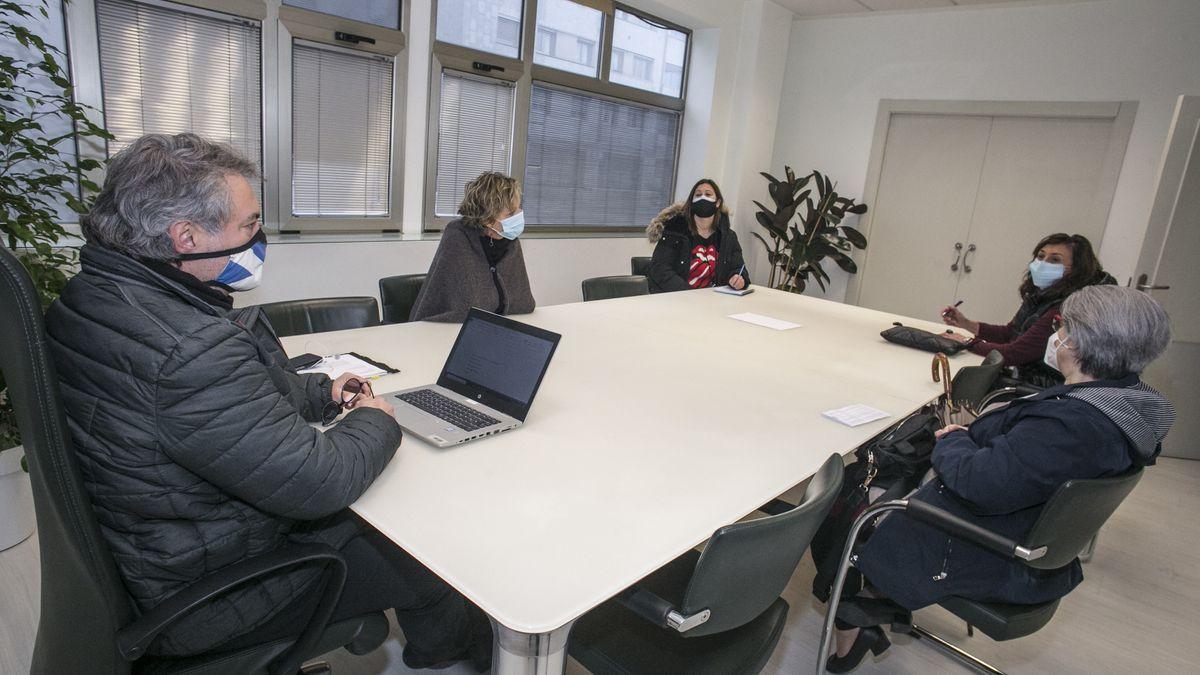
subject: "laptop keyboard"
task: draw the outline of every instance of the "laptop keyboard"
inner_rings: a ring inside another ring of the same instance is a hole
[[[472,431],[499,423],[498,420],[474,410],[430,389],[424,389],[398,394],[397,397],[415,407],[450,423],[466,431]]]

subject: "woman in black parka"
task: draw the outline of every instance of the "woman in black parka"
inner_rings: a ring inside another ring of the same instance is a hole
[[[651,242],[657,242],[652,258],[648,280],[651,293],[686,290],[726,285],[739,290],[749,285],[749,279],[736,233],[730,227],[729,214],[718,186],[712,179],[702,179],[695,184],[686,201],[668,206],[653,219],[646,231]]]

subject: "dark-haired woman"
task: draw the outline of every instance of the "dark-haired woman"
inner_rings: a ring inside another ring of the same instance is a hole
[[[750,284],[736,233],[730,227],[728,213],[718,186],[710,179],[702,179],[695,184],[686,201],[669,206],[653,219],[646,231],[651,242],[657,242],[652,258],[649,275],[649,288],[652,293],[685,290],[725,285],[740,290]]]
[[[1043,238],[1035,248],[1019,290],[1023,302],[1011,321],[1002,325],[982,323],[968,318],[954,307],[946,307],[942,313],[944,323],[965,329],[974,334],[974,339],[952,334],[947,335],[966,343],[971,352],[984,356],[994,349],[1003,356],[1005,365],[1014,368],[1020,380],[1039,387],[1053,386],[1062,382],[1061,374],[1047,367],[1042,361],[1047,340],[1053,331],[1051,325],[1066,297],[1083,287],[1100,284],[1115,284],[1115,279],[1103,270],[1089,240],[1081,235],[1058,233]]]

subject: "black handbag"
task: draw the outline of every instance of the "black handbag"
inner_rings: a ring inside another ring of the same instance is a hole
[[[966,348],[965,344],[932,332],[913,327],[905,326],[897,322],[891,328],[881,331],[880,335],[887,341],[929,352],[940,353],[948,355],[954,355]]]
[[[936,441],[934,432],[943,426],[938,403],[924,408],[906,418],[855,451],[857,461],[845,467],[843,487],[826,518],[811,540],[810,550],[816,569],[811,591],[821,602],[827,602],[851,526],[861,513],[874,502],[901,498],[917,487],[921,479],[931,466],[931,455]],[[862,587],[861,575],[852,568],[847,577],[846,588],[851,594]],[[873,522],[863,528],[856,543],[864,542],[875,528]],[[872,499],[869,492],[870,487],[884,488],[884,492]]]

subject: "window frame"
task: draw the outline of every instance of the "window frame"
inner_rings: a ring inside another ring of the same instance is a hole
[[[675,146],[674,169],[670,184],[676,184],[679,170],[678,164],[693,40],[692,30],[612,0],[570,0],[578,4],[600,10],[604,15],[597,56],[597,76],[586,76],[534,63],[538,29],[536,20],[538,0],[523,0],[519,58],[515,59],[487,52],[438,41],[436,23],[438,0],[434,0],[432,11],[430,91],[429,113],[426,120],[425,197],[423,231],[440,232],[454,219],[436,216],[434,199],[437,171],[438,128],[441,76],[446,68],[486,78],[502,79],[516,84],[511,150],[510,174],[524,183],[532,87],[534,82],[628,104],[673,112],[679,115]],[[674,97],[609,81],[609,69],[612,56],[615,13],[617,9],[685,34],[686,42],[680,96]],[[527,226],[527,231],[553,233],[629,233],[644,231],[644,225],[608,226],[555,224]]]
[[[407,77],[406,32],[283,4],[278,5],[278,31],[275,52],[277,60],[277,92],[272,97],[276,105],[273,118],[277,120],[278,145],[275,196],[278,211],[277,228],[278,233],[327,232],[332,231],[400,232],[402,228],[404,165],[405,96]],[[389,146],[389,195],[388,214],[384,216],[332,217],[324,216],[297,216],[293,214],[292,183],[293,129],[292,111],[293,101],[293,46],[296,40],[352,54],[392,58],[391,135]],[[332,39],[335,32],[343,32],[374,39],[375,43],[350,44]],[[408,26],[410,2],[401,2],[401,27]]]

